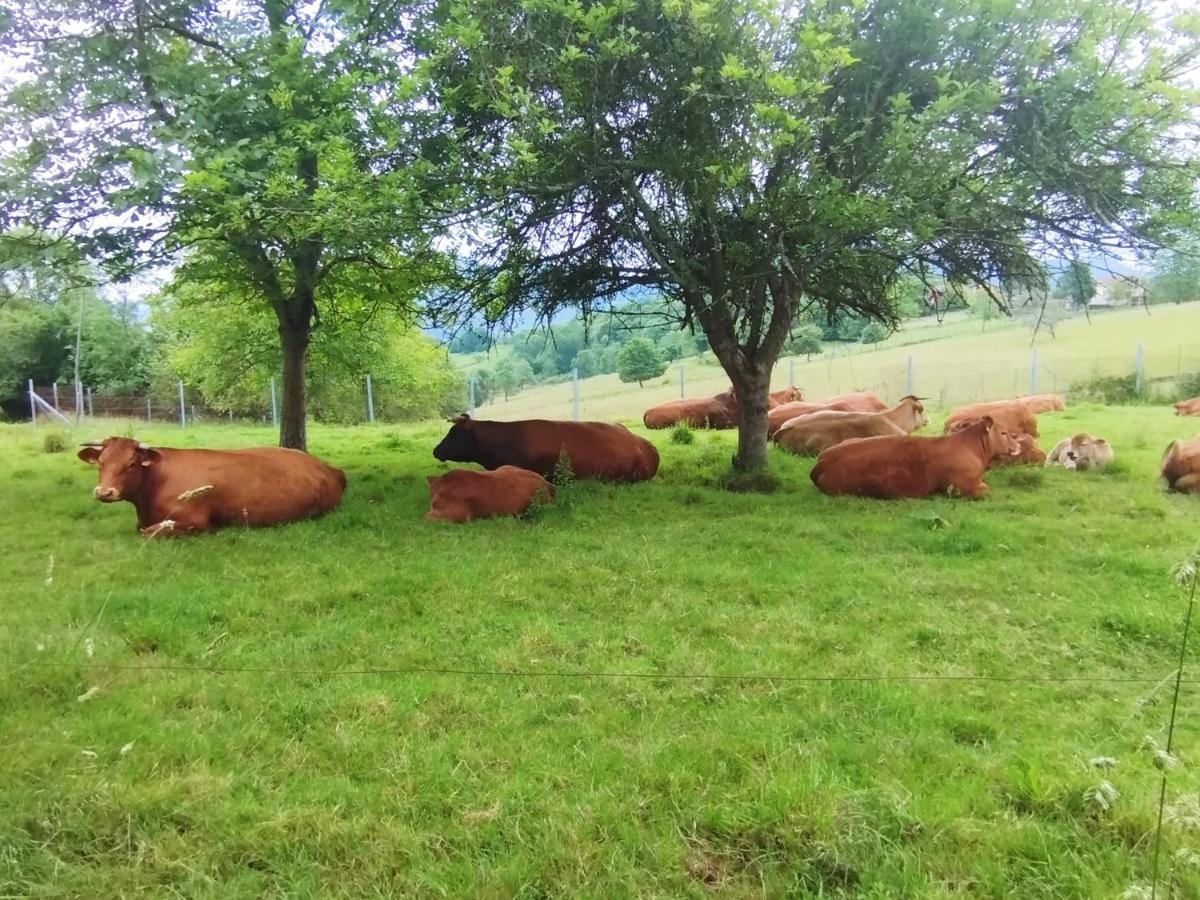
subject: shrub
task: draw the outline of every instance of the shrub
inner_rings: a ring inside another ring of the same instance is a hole
[[[862,329],[859,339],[862,344],[876,344],[885,340],[888,336],[888,331],[886,327],[880,323],[876,322],[868,322]]]
[[[679,421],[673,428],[670,434],[670,439],[672,443],[683,445],[689,445],[694,443],[695,437],[693,430],[687,422]]]
[[[1074,402],[1096,402],[1108,405],[1129,405],[1148,402],[1145,393],[1139,393],[1136,373],[1122,376],[1110,376],[1098,375],[1086,380],[1073,383],[1068,392],[1068,398]]]
[[[1200,371],[1181,376],[1176,383],[1174,400],[1185,400],[1200,396]]]
[[[569,456],[565,447],[560,452],[557,461],[549,479],[555,486],[555,504],[560,510],[567,511],[571,507],[573,499],[573,488],[576,481]]]
[[[58,432],[50,432],[45,435],[43,442],[43,451],[46,453],[57,453],[64,452],[67,448],[67,442],[65,436]]]

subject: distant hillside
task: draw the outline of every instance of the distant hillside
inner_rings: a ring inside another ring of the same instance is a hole
[[[810,360],[802,356],[781,358],[774,372],[773,388],[786,387],[793,371],[796,383],[812,398],[855,389],[872,389],[892,401],[907,391],[910,357],[914,391],[940,407],[985,398],[1005,398],[1029,391],[1035,350],[1038,391],[1065,391],[1073,382],[1098,374],[1132,373],[1138,344],[1143,346],[1147,378],[1160,379],[1200,370],[1200,303],[1094,313],[1089,319],[1081,316],[1059,324],[1054,337],[1039,334],[1035,343],[1029,326],[1010,318],[981,322],[955,312],[941,321],[920,319],[878,345],[838,344]],[[684,371],[686,396],[708,396],[727,388],[728,378],[709,352],[675,361],[660,380],[641,388],[620,382],[616,375],[604,374],[581,381],[581,408],[584,419],[637,420],[649,405],[680,397],[680,366]],[[500,419],[540,417],[570,418],[572,406],[570,381],[526,387],[506,401],[500,398],[479,407],[478,416]]]

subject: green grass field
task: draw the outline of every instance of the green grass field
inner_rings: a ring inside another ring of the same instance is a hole
[[[913,360],[913,390],[943,406],[1012,396],[1029,391],[1032,330],[1016,320],[1002,319],[981,323],[956,313],[940,324],[931,319],[913,320],[889,340],[870,348],[857,344],[834,345],[821,357],[779,360],[774,373],[773,388],[785,388],[794,369],[796,383],[813,398],[868,388],[893,401],[907,392],[909,357]],[[1056,328],[1056,337],[1040,334],[1035,343],[1038,355],[1037,390],[1065,392],[1073,382],[1098,374],[1130,374],[1134,368],[1137,344],[1143,344],[1147,379],[1165,379],[1200,370],[1200,303],[1103,312],[1070,320]],[[597,376],[581,382],[581,412],[583,419],[638,419],[649,406],[679,397],[678,364],[671,365],[661,380],[641,386],[622,383],[616,374]],[[571,418],[573,389],[570,382],[529,387],[507,401],[502,399],[479,408],[478,417],[507,420],[526,418]],[[703,358],[684,360],[687,397],[703,397],[726,390],[730,380],[709,353]],[[484,356],[476,354],[466,360],[468,368],[479,365]]]
[[[129,505],[103,506],[90,499],[96,475],[70,453],[43,453],[44,428],[0,426],[0,544],[7,567],[0,616],[0,895],[16,897],[975,897],[1110,898],[1149,881],[1160,777],[1145,738],[1163,743],[1186,598],[1169,575],[1200,537],[1200,499],[1164,495],[1155,475],[1163,445],[1198,428],[1164,409],[1083,407],[1042,418],[1043,445],[1084,428],[1113,442],[1119,463],[1103,475],[1025,469],[991,473],[989,500],[882,503],[822,497],[806,478],[811,462],[771,451],[784,488],[772,495],[731,494],[714,487],[734,448],[733,433],[699,433],[688,447],[653,433],[664,459],[658,479],[638,486],[577,485],[533,520],[482,521],[462,528],[426,523],[426,476],[444,469],[429,454],[444,427],[312,429],[312,450],[349,472],[345,506],[323,521],[173,541],[142,542]],[[1162,860],[1180,898],[1199,895],[1200,872],[1185,851],[1200,851],[1199,703],[1190,684],[1182,697]],[[168,446],[238,446],[272,442],[266,429],[137,427],[136,436]]]

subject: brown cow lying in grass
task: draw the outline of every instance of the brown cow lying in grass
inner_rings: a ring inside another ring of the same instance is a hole
[[[1200,396],[1174,404],[1174,408],[1176,416],[1200,416]]]
[[[738,404],[732,387],[722,393],[708,398],[677,400],[658,405],[645,411],[643,421],[646,427],[652,429],[669,428],[681,421],[695,428],[727,429],[738,427]],[[801,400],[804,394],[800,388],[791,387],[768,395],[768,408],[773,409],[782,404]]]
[[[1200,494],[1200,435],[1190,441],[1178,440],[1169,445],[1163,457],[1162,474],[1169,490],[1185,493]]]
[[[1081,433],[1061,441],[1053,448],[1046,461],[1047,466],[1058,465],[1071,470],[1084,471],[1103,468],[1111,463],[1115,456],[1113,449],[1107,441],[1085,433]]]
[[[536,502],[552,502],[555,495],[555,487],[537,473],[513,466],[502,466],[493,471],[454,470],[443,475],[427,477],[430,493],[430,508],[426,516],[428,520],[456,523],[465,523],[478,518],[520,515]]]
[[[775,435],[775,441],[780,447],[802,455],[815,455],[847,439],[889,435],[902,435],[910,433],[930,423],[920,399],[911,395],[904,397],[892,410],[876,413],[867,413],[832,411],[820,411],[800,416],[785,423]]]
[[[1023,404],[1035,415],[1050,412],[1064,411],[1066,407],[1064,400],[1057,394],[1039,394],[1037,395],[1025,395],[1018,397],[1017,401]]]
[[[99,483],[92,493],[101,502],[127,501],[136,506],[139,530],[146,537],[192,534],[232,525],[255,527],[269,526],[321,515],[339,506],[346,484],[345,473],[304,452],[274,447],[227,450],[153,448],[130,438],[110,437],[104,441],[87,443],[77,456],[84,461],[99,468]]]
[[[1047,455],[1038,445],[1032,436],[1025,434],[1012,436],[1019,448],[1019,452],[1015,456],[1009,453],[1003,453],[991,461],[991,468],[1016,465],[1041,465],[1045,463]]]
[[[1003,454],[1016,455],[1020,449],[1011,435],[997,427],[990,417],[984,418],[948,436],[928,438],[908,435],[883,436],[848,440],[823,452],[811,472],[811,480],[824,494],[845,494],[884,499],[923,498],[942,492],[953,492],[972,499],[985,497],[990,489],[981,478],[994,458]]]
[[[944,426],[944,433],[948,434],[981,420],[985,417],[990,417],[998,428],[1011,434],[1016,435],[1024,433],[1034,437],[1038,436],[1037,418],[1027,405],[1017,400],[1010,401],[995,401],[972,404],[958,408],[949,415]]]
[[[784,424],[800,416],[818,412],[831,411],[869,413],[886,411],[888,407],[872,392],[860,392],[852,394],[843,394],[817,401],[804,402],[796,401],[775,406],[768,413],[768,436],[773,436]]]

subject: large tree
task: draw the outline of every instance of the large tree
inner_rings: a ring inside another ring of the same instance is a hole
[[[252,291],[257,303],[246,314],[271,316],[281,347],[283,396],[280,443],[298,449],[306,446],[306,360],[312,329],[350,283],[367,286],[372,304],[410,306],[434,259],[411,182],[421,171],[411,78],[400,42],[406,16],[403,2],[355,0],[303,4],[274,0],[233,3],[186,0],[14,0],[0,16],[0,52],[18,71],[0,90],[0,108],[6,139],[0,164],[0,213],[6,221],[67,234],[118,277],[147,262],[172,261],[188,250]]]
[[[1041,274],[1046,256],[1075,256],[1079,248],[1151,247],[1193,218],[1195,97],[1176,82],[1197,58],[1192,19],[1168,24],[1109,0],[942,0],[446,0],[426,44],[435,57],[429,70],[478,205],[468,288],[469,305],[495,321],[514,306],[530,306],[547,319],[566,304],[593,311],[632,287],[651,287],[678,301],[683,324],[698,323],[735,386],[741,423],[735,464],[754,468],[765,463],[767,395],[772,369],[797,313],[814,306],[828,319],[854,312],[892,326],[899,315],[894,284],[906,272],[933,283],[979,284],[1005,307],[1011,278]]]

